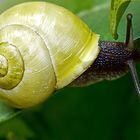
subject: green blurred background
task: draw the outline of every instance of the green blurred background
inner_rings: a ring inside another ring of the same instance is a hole
[[[113,81],[104,81],[87,87],[79,88],[69,88],[67,87],[59,91],[54,94],[44,103],[36,107],[31,109],[25,110],[19,115],[15,118],[1,124],[0,125],[0,139],[3,140],[5,139],[12,140],[38,139],[43,140],[100,140],[140,140],[140,105],[138,97],[134,88],[132,80],[129,73],[123,77],[117,80]],[[65,7],[69,9],[82,18],[89,26],[93,30],[101,35],[101,39],[108,40],[112,40],[111,32],[109,28],[110,0],[88,0],[84,1],[80,0],[47,0],[49,1]],[[125,39],[125,35],[126,21],[125,16],[128,11],[132,13],[134,18],[134,33],[135,37],[139,37],[140,33],[140,28],[139,8],[140,4],[132,3],[127,10],[123,17],[119,26],[119,41],[123,41]],[[18,3],[24,2],[24,0],[0,0],[0,12]],[[137,66],[138,71],[140,76],[140,67]]]

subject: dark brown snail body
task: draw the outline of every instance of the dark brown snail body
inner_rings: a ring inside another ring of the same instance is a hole
[[[121,77],[122,76],[128,72],[129,67],[127,63],[128,61],[133,60],[136,62],[139,62],[140,58],[140,56],[139,52],[135,49],[128,49],[125,44],[126,43],[119,42],[115,42],[101,41],[99,42],[100,52],[98,56],[94,62],[89,68],[88,70],[87,70],[78,78],[70,85],[73,86],[82,86],[89,85],[102,80],[114,80]]]

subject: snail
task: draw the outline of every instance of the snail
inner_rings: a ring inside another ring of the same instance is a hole
[[[104,41],[99,40],[99,35],[95,33],[78,17],[68,10],[60,6],[45,2],[27,2],[15,6],[7,10],[0,15],[0,98],[14,107],[19,108],[26,108],[34,106],[44,101],[55,91],[68,85],[71,86],[85,86],[105,79],[108,80],[113,80],[125,74],[128,70],[130,68],[138,93],[140,93],[138,81],[134,63],[140,60],[140,56],[139,53],[133,44],[132,27],[132,17],[129,13],[128,18],[127,33],[127,38],[125,43]]]

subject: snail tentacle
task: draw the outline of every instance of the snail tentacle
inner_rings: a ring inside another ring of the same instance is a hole
[[[132,19],[132,14],[128,14],[127,17],[127,24],[126,39],[126,46],[127,48],[132,50],[135,49],[134,44],[133,38],[133,34]],[[140,98],[140,84],[138,76],[134,62],[134,60],[132,59],[128,61],[127,62],[127,63],[129,67],[130,72],[133,80],[134,85],[139,96]]]
[[[131,60],[129,61],[128,62],[129,69],[133,80],[134,85],[139,96],[140,98],[140,83],[138,77],[138,76],[134,62]]]

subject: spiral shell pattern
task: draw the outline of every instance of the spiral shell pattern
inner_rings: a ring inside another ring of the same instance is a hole
[[[49,3],[43,2],[28,2],[13,7],[6,11],[0,15],[0,98],[1,98],[17,108],[24,108],[33,106],[43,101],[52,94],[53,91],[68,85],[71,81],[75,79],[89,67],[93,62],[97,56],[99,52],[98,43],[99,36],[94,33],[76,16],[64,8]]]

